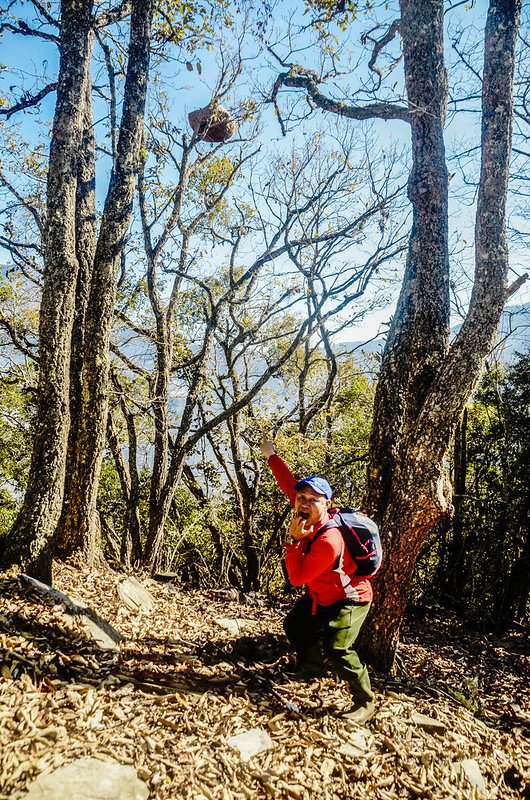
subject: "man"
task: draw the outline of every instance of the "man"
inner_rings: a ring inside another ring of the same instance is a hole
[[[353,648],[356,639],[369,610],[372,598],[371,584],[368,578],[355,578],[356,565],[346,549],[340,529],[333,527],[328,528],[315,539],[316,534],[334,515],[336,509],[331,509],[332,490],[326,479],[315,475],[296,481],[289,468],[275,452],[273,442],[264,438],[260,447],[279,486],[289,499],[295,513],[290,525],[285,557],[286,569],[293,586],[307,585],[308,591],[295,604],[284,620],[284,628],[289,641],[297,653],[300,669],[309,676],[322,675],[325,671],[323,655],[319,642],[321,636],[324,653],[340,676],[349,684],[354,701],[351,710],[344,715],[350,720],[362,724],[372,717],[375,709],[368,671]]]

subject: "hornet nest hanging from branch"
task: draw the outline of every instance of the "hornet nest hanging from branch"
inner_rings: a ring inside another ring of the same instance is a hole
[[[235,134],[238,128],[237,123],[228,110],[219,104],[211,103],[203,108],[189,113],[188,118],[190,125],[194,132],[201,139],[207,142],[225,142]]]

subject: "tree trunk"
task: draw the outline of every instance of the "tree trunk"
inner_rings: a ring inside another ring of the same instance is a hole
[[[148,533],[145,550],[144,560],[149,566],[151,573],[155,573],[159,570],[161,561],[163,540],[164,540],[164,528],[171,506],[171,502],[174,494],[174,490],[166,488],[161,497],[161,501],[159,507],[153,510],[150,515]],[[182,470],[182,467],[176,481],[177,484]]]
[[[128,467],[124,458],[111,410],[107,416],[107,440],[117,471],[126,508],[123,533],[119,548],[119,560],[129,570],[133,564],[141,563],[142,556],[141,533],[141,525],[139,509],[140,495],[140,482],[136,464],[137,452],[137,441],[133,415],[128,412],[123,401],[122,410],[126,420],[128,435]]]
[[[172,356],[172,335],[170,331],[170,324],[166,324],[165,314],[158,303],[155,307],[157,331],[157,342],[156,377],[153,396],[151,400],[154,420],[154,443],[153,464],[150,483],[149,514],[150,519],[157,519],[161,503],[162,492],[167,480],[167,476],[169,441],[169,430],[168,407],[170,372]],[[165,517],[157,526],[157,533],[152,533],[150,524],[149,542],[161,539],[165,522]],[[148,543],[149,559],[153,562],[153,552]]]
[[[77,490],[75,479],[78,454],[78,439],[82,412],[83,370],[86,316],[90,293],[96,243],[95,170],[95,142],[93,130],[92,107],[92,86],[89,78],[86,86],[83,119],[84,132],[79,152],[78,179],[76,202],[76,249],[79,266],[76,291],[75,311],[71,347],[70,380],[70,425],[65,477],[63,506],[55,537],[55,555],[63,558],[74,552],[82,552],[84,561],[89,562],[93,559],[94,553],[83,552],[85,545],[90,544],[80,539],[78,529],[69,524],[69,510]]]
[[[445,568],[444,594],[449,596],[452,607],[461,607],[465,583],[464,564],[464,521],[463,517],[464,497],[466,490],[467,464],[467,427],[468,413],[466,408],[457,426],[454,441],[454,478],[453,482],[454,488],[454,514],[451,529],[452,537],[448,552],[448,556]]]
[[[72,488],[64,523],[64,537],[69,543],[68,554],[78,551],[89,556],[89,564],[96,552],[97,522],[96,504],[98,484],[105,439],[108,402],[110,329],[112,325],[117,286],[117,276],[120,259],[131,218],[134,184],[143,132],[143,124],[149,67],[152,0],[134,0],[132,4],[131,27],[123,109],[116,158],[106,200],[95,254],[92,284],[86,318],[83,378],[83,402],[77,443],[76,460],[72,474]]]
[[[44,248],[44,281],[39,324],[39,369],[38,403],[32,457],[26,493],[19,515],[7,539],[2,561],[4,566],[15,563],[38,579],[50,584],[54,534],[61,511],[69,427],[69,374],[78,262],[76,247],[76,196],[78,180],[78,153],[83,134],[83,109],[90,64],[92,36],[91,31],[93,4],[91,0],[63,0],[61,8],[60,60],[56,107],[51,141],[47,185],[47,212]]]
[[[417,556],[427,534],[449,508],[451,496],[444,463],[454,431],[493,342],[505,300],[508,263],[505,233],[505,212],[511,141],[515,47],[521,3],[513,0],[491,1],[486,25],[482,105],[482,156],[475,239],[475,281],[467,317],[452,347],[448,348],[447,182],[442,136],[446,91],[442,35],[443,5],[441,0],[402,0],[402,33],[407,91],[412,114],[413,166],[408,190],[413,207],[413,223],[403,286],[384,355],[376,396],[368,475],[367,506],[379,521],[387,559],[375,584],[374,606],[360,643],[369,661],[386,670],[392,667],[400,626]]]
[[[413,219],[403,284],[384,352],[374,403],[374,416],[370,445],[371,456],[368,471],[367,506],[379,522],[383,520],[394,489],[393,482],[396,466],[403,457],[403,439],[416,417],[432,381],[435,372],[446,352],[449,329],[449,265],[447,235],[448,184],[443,132],[447,100],[447,84],[443,58],[443,0],[404,0],[401,4],[403,49],[407,93],[412,114],[411,125],[413,163],[408,183],[408,195],[413,207]]]

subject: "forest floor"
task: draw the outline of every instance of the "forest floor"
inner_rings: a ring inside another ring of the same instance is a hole
[[[83,601],[125,636],[117,651],[103,651],[66,625],[62,606],[51,606],[16,578],[0,573],[0,800],[21,798],[35,777],[86,756],[133,767],[152,798],[202,800],[320,799],[325,800],[428,798],[436,800],[455,798],[530,798],[530,648],[528,632],[520,628],[501,638],[468,632],[457,619],[442,612],[406,622],[399,651],[402,677],[373,676],[377,710],[372,720],[361,729],[339,716],[351,704],[344,684],[332,676],[307,683],[294,674],[280,622],[291,599],[274,600],[233,591],[185,591],[170,584],[142,581],[156,601],[150,613],[129,610],[119,598],[116,585],[125,577],[109,571],[89,571],[56,564],[54,585],[71,597]],[[269,735],[269,749],[248,758],[229,738],[256,728]]]

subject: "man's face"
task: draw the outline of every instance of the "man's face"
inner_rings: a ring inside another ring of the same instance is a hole
[[[324,495],[318,493],[308,486],[304,486],[303,488],[296,492],[295,501],[295,510],[297,514],[307,515],[307,524],[314,525],[318,523],[322,518],[326,516],[327,509],[331,506],[331,501],[327,499]]]

